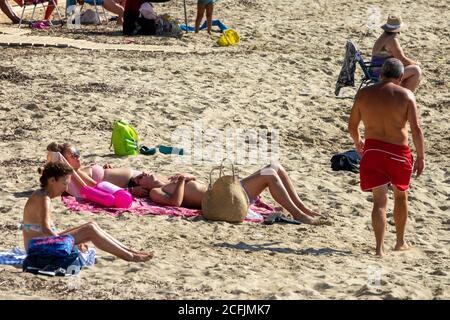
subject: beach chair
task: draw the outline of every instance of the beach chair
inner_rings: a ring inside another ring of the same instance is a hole
[[[346,50],[344,62],[336,83],[335,91],[335,95],[338,96],[341,88],[348,86],[355,86],[354,74],[356,69],[356,64],[358,64],[362,70],[363,74],[358,90],[358,92],[361,88],[377,82],[379,81],[378,77],[373,74],[373,68],[381,66],[379,65],[373,65],[369,62],[365,62],[362,57],[361,53],[356,47],[351,40],[348,40],[346,46]]]
[[[362,88],[375,83],[379,82],[379,78],[373,74],[373,68],[380,67],[382,66],[380,65],[375,65],[370,63],[372,62],[366,62],[362,57],[360,52],[356,51],[355,57],[358,64],[361,67],[363,74],[360,85],[357,91],[357,92]]]
[[[31,18],[29,22],[31,23],[35,20],[33,20],[36,8],[36,7],[39,3],[43,5],[44,11],[48,10],[44,3],[48,3],[48,5],[53,5],[55,8],[58,15],[61,26],[63,25],[63,20],[58,7],[55,1],[53,0],[26,0],[24,1],[23,2],[23,7],[21,16],[19,22],[19,26],[17,27],[21,28],[22,22],[26,7],[29,6],[33,5],[33,9]],[[50,20],[50,24],[52,24],[51,22]]]

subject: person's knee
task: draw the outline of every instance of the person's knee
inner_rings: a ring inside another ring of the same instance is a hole
[[[89,221],[91,222],[87,223],[86,228],[87,230],[92,231],[96,231],[99,227],[99,225],[94,221]]]
[[[400,191],[396,191],[394,194],[394,199],[396,203],[401,202],[406,202],[407,200],[407,193],[405,192]]]
[[[261,171],[261,175],[266,176],[272,179],[273,178],[277,178],[278,176],[277,171],[271,167],[267,167],[262,170]]]
[[[420,78],[422,74],[422,71],[420,67],[416,65],[412,65],[408,67],[409,69],[409,73],[410,71],[412,75],[416,77]]]
[[[275,162],[271,163],[271,164],[267,166],[267,168],[271,168],[276,172],[284,171],[284,170],[283,166],[279,163],[278,162]]]

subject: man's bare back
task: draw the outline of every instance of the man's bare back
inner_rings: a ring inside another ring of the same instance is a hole
[[[381,83],[362,89],[358,95],[355,104],[359,111],[365,128],[365,139],[375,139],[393,144],[404,145],[408,145],[408,136],[406,124],[408,119],[408,108],[413,107],[414,101],[414,97],[410,90],[404,88],[391,82],[381,82]]]

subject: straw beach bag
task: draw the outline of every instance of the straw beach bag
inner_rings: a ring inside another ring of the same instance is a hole
[[[245,191],[242,187],[238,178],[235,174],[234,166],[231,162],[233,176],[223,176],[223,162],[227,159],[224,159],[219,167],[213,168],[210,173],[210,180],[207,192],[205,194],[202,201],[202,213],[205,218],[211,220],[233,222],[241,222],[246,218],[249,205],[248,198]],[[219,178],[212,185],[212,172],[220,168]]]

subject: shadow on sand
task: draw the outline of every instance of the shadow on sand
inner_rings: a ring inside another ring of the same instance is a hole
[[[316,256],[325,255],[332,255],[347,256],[353,253],[350,251],[342,251],[327,247],[323,248],[313,248],[297,249],[278,247],[274,246],[282,242],[276,242],[260,244],[249,244],[242,242],[240,242],[236,244],[224,243],[217,244],[214,246],[225,248],[240,250],[251,251],[262,251],[264,250],[272,252],[289,254],[306,255],[312,255]]]

